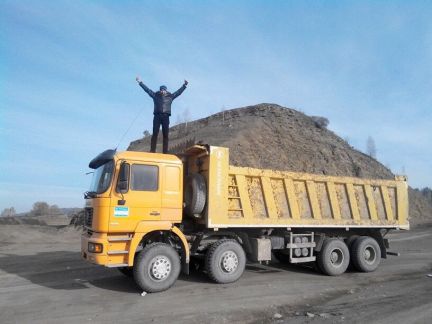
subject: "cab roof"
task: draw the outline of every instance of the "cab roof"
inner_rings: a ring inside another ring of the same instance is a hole
[[[131,160],[147,162],[165,163],[178,164],[182,164],[181,159],[175,155],[170,154],[152,153],[148,152],[128,151],[122,151],[115,154],[116,159],[123,160]]]
[[[121,160],[127,160],[147,162],[163,163],[178,164],[183,164],[180,158],[174,155],[170,154],[151,153],[147,152],[130,151],[126,151],[118,152],[112,148],[101,153],[91,160],[89,164],[89,168],[96,169],[100,166],[114,159]]]

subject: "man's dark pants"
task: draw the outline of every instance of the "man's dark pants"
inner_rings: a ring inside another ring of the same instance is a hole
[[[168,147],[169,125],[169,114],[165,114],[161,113],[163,114],[154,114],[153,125],[153,131],[151,141],[151,152],[156,152],[156,147],[157,139],[160,127],[162,124],[163,144],[163,153],[167,153],[168,151]]]

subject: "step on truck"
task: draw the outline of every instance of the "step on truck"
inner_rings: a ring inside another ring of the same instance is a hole
[[[350,264],[360,272],[373,272],[390,253],[388,241],[385,236],[390,230],[409,229],[407,181],[404,176],[396,176],[394,180],[378,180],[330,176],[293,172],[286,172],[229,165],[229,148],[204,145],[194,145],[179,155],[107,150],[93,159],[88,166],[94,170],[90,191],[85,193],[85,222],[81,243],[82,257],[92,263],[118,269],[125,275],[133,276],[137,284],[146,292],[164,291],[173,285],[181,272],[189,274],[190,264],[202,265],[209,278],[217,283],[232,283],[240,278],[247,262],[269,263],[274,257],[282,263],[304,263],[312,265],[323,274],[332,276],[344,274]]]

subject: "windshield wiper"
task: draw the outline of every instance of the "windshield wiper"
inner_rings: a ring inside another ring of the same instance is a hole
[[[84,198],[86,199],[95,198],[97,195],[98,194],[94,191],[86,191],[84,194]]]

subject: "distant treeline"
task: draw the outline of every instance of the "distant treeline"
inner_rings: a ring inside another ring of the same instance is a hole
[[[50,206],[47,202],[40,201],[34,203],[32,209],[28,212],[20,213],[16,213],[15,207],[4,208],[0,215],[0,217],[11,217],[20,216],[29,217],[52,216],[66,216],[70,217],[75,214],[79,212],[82,208],[63,208],[57,207],[59,206],[55,204]]]

